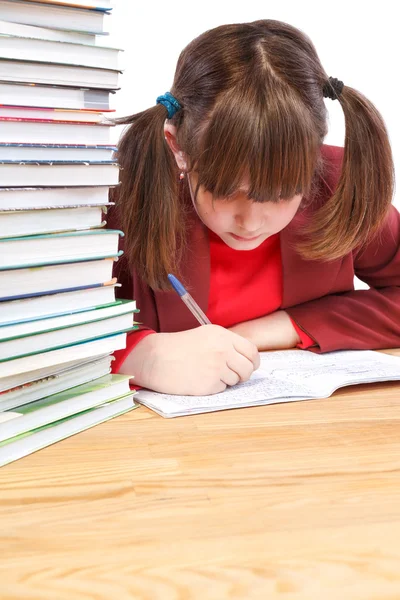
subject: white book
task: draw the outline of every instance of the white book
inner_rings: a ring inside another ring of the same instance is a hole
[[[100,35],[106,32],[108,28],[107,19],[109,16],[107,12],[62,6],[53,6],[46,3],[32,2],[28,2],[13,0],[0,0],[0,13],[2,20],[7,21],[34,26],[73,31],[84,32]]]
[[[57,122],[5,120],[0,119],[1,141],[5,143],[58,144],[94,145],[101,144],[110,145],[110,125],[98,124],[62,123]]]
[[[100,307],[94,307],[83,311],[52,316],[44,315],[37,319],[30,321],[25,320],[0,326],[0,343],[5,340],[40,334],[72,327],[84,324],[97,322],[123,315],[129,315],[127,322],[133,325],[133,319],[132,315],[136,312],[136,305],[135,301],[122,300],[110,306]]]
[[[0,392],[15,392],[38,382],[41,384],[45,381],[51,382],[59,377],[68,377],[73,373],[79,369],[87,370],[91,370],[90,366],[108,359],[109,368],[106,372],[110,372],[110,365],[115,358],[107,353],[102,355],[94,355],[84,358],[76,360],[71,360],[57,364],[50,364],[50,366],[40,367],[36,369],[27,371],[23,371],[15,375],[4,377],[0,379]]]
[[[111,353],[115,351],[126,347],[126,333],[118,333],[116,334],[107,336],[86,342],[73,344],[58,349],[37,353],[21,358],[0,362],[0,385],[2,379],[21,374],[27,371],[33,371],[50,367],[54,368],[58,365],[70,362],[74,360],[76,361]]]
[[[70,417],[45,426],[3,442],[0,445],[0,467],[52,444],[115,417],[123,414],[137,407],[133,400],[133,393],[121,398]]]
[[[0,188],[0,210],[42,208],[54,208],[71,207],[79,205],[96,206],[105,206],[113,203],[108,203],[110,188],[109,186],[94,186],[90,187],[45,187],[47,188],[16,187]]]
[[[133,320],[132,313],[122,315],[109,318],[99,321],[76,325],[58,330],[46,332],[40,332],[35,334],[7,340],[2,340],[0,347],[0,373],[2,368],[2,361],[6,366],[9,361],[46,352],[67,346],[97,339],[107,336],[132,330],[133,326]]]
[[[5,212],[0,210],[0,238],[11,237],[32,236],[32,235],[53,233],[82,230],[97,228],[104,226],[102,207],[91,207],[83,206],[75,208],[19,211],[11,210]]]
[[[42,62],[54,64],[72,65],[102,69],[118,70],[119,54],[120,50],[115,48],[82,44],[69,42],[63,42],[10,35],[0,35],[0,55],[2,59]]]
[[[79,43],[79,44],[92,45],[96,45],[96,35],[67,31],[32,26],[0,20],[0,34],[9,35],[13,35],[35,39],[54,40],[52,41]]]
[[[50,108],[45,109],[37,108],[32,108],[16,106],[0,106],[0,117],[7,119],[21,119],[26,120],[30,119],[43,121],[52,121],[88,123],[111,123],[103,113],[98,111],[88,111],[90,110],[80,111],[66,110]]]
[[[36,144],[14,143],[6,144],[0,142],[0,161],[11,162],[19,161],[58,162],[109,162],[114,161],[116,146],[98,145],[86,146],[82,145]]]
[[[55,5],[55,6],[59,5],[86,8],[102,9],[107,11],[112,10],[111,0],[40,0],[41,3],[45,3]],[[25,1],[34,2],[38,0],[27,0]]]
[[[53,162],[54,163],[36,161],[31,163],[26,162],[0,163],[0,180],[2,185],[6,187],[11,187],[15,186],[19,183],[25,187],[38,186],[36,187],[47,186],[49,187],[58,185],[66,187],[71,181],[77,186],[113,186],[117,184],[119,179],[119,170],[118,165],[114,162],[106,162],[97,164],[93,162],[89,163],[79,162],[75,163]]]
[[[0,238],[0,270],[16,269],[30,265],[40,266],[46,264],[51,260],[52,264],[65,262],[92,260],[116,256],[118,252],[119,239],[123,234],[119,231],[104,229],[48,234],[17,238]]]
[[[67,313],[71,314],[92,309],[96,307],[111,305],[116,302],[115,295],[116,283],[110,283],[110,284],[99,287],[81,289],[73,291],[29,297],[10,301],[5,301],[0,303],[0,326],[7,325],[17,322],[26,322],[44,317],[59,316]]]
[[[25,298],[29,296],[63,292],[104,285],[112,280],[112,274],[114,258],[80,262],[74,261],[67,263],[55,264],[50,255],[47,265],[40,267],[31,264],[18,269],[6,270],[0,270],[0,301],[7,301]]]
[[[31,85],[27,84],[4,82],[0,82],[0,96],[2,105],[47,108],[53,108],[77,110],[85,110],[110,111],[110,97],[113,93],[107,90],[90,89],[80,88],[71,88],[52,85]]]
[[[108,402],[130,394],[129,377],[121,375],[105,375],[97,380],[79,385],[73,388],[19,407],[12,411],[0,412],[0,442],[49,424],[82,412]]]
[[[48,376],[25,383],[7,390],[0,395],[0,411],[12,410],[12,409],[61,392],[107,375],[111,372],[111,364],[112,358],[109,354],[108,356],[99,358],[86,363],[65,369],[57,373],[50,373]]]
[[[94,361],[65,370],[61,373],[51,375],[45,378],[37,380],[10,390],[8,390],[0,395],[0,411],[12,410],[16,408],[61,392],[68,389],[84,384],[109,374],[111,369],[110,365],[112,357],[108,356]]]
[[[340,387],[380,381],[400,380],[400,358],[372,351],[338,351],[320,355],[300,350],[287,350],[261,353],[261,366],[247,382],[227,388],[224,392],[206,396],[188,396],[170,395],[140,390],[137,397],[138,401],[165,417],[172,417],[230,409],[329,397]]]
[[[111,90],[118,90],[119,71],[106,69],[62,65],[58,64],[51,64],[36,62],[25,62],[5,59],[0,61],[0,79],[11,83],[15,82],[22,83],[65,86],[78,87],[84,87]]]
[[[0,141],[0,161],[8,162],[25,161],[50,162],[112,162],[116,151],[116,147],[103,145],[88,146],[80,145],[32,144],[17,143],[3,144]]]

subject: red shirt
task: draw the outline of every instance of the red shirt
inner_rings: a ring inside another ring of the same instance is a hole
[[[270,237],[254,250],[242,251],[233,249],[223,242],[220,237],[210,231],[210,289],[207,315],[211,322],[227,328],[239,323],[255,319],[275,312],[281,307],[282,299],[282,269],[279,233]],[[115,360],[113,366],[113,373],[117,372],[124,361],[138,342],[148,335],[155,332],[151,328],[129,333],[126,348],[115,352]],[[297,326],[292,319],[294,326],[301,340],[297,347],[304,349],[313,346],[316,342]]]

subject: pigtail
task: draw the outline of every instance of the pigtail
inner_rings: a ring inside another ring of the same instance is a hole
[[[394,164],[388,134],[382,117],[374,105],[358,91],[345,86],[338,98],[341,104],[345,118],[345,140],[343,162],[337,186],[328,202],[316,213],[313,221],[305,232],[307,241],[299,245],[299,249],[304,256],[310,259],[334,260],[367,243],[378,231],[389,209],[394,191]]]
[[[119,142],[117,157],[121,169],[120,180],[116,202],[120,222],[125,234],[125,255],[130,267],[134,268],[141,278],[155,289],[168,289],[167,273],[177,272],[176,264],[179,260],[178,239],[183,229],[182,205],[179,201],[179,185],[178,168],[171,152],[164,138],[164,124],[167,114],[164,106],[157,105],[149,109],[129,117],[117,120],[116,123],[128,125]]]

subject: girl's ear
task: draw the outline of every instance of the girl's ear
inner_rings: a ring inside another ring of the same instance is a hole
[[[176,162],[178,166],[181,171],[187,171],[187,166],[186,155],[180,148],[177,142],[176,137],[176,128],[173,124],[164,123],[164,134],[166,142],[174,155]]]

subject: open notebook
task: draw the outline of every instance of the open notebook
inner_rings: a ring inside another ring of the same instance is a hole
[[[289,350],[261,353],[261,366],[247,382],[228,388],[222,393],[198,397],[161,394],[141,389],[135,399],[165,417],[171,417],[243,407],[329,397],[335,390],[343,386],[391,380],[400,380],[400,358],[372,351],[340,351],[319,355],[307,351]]]

